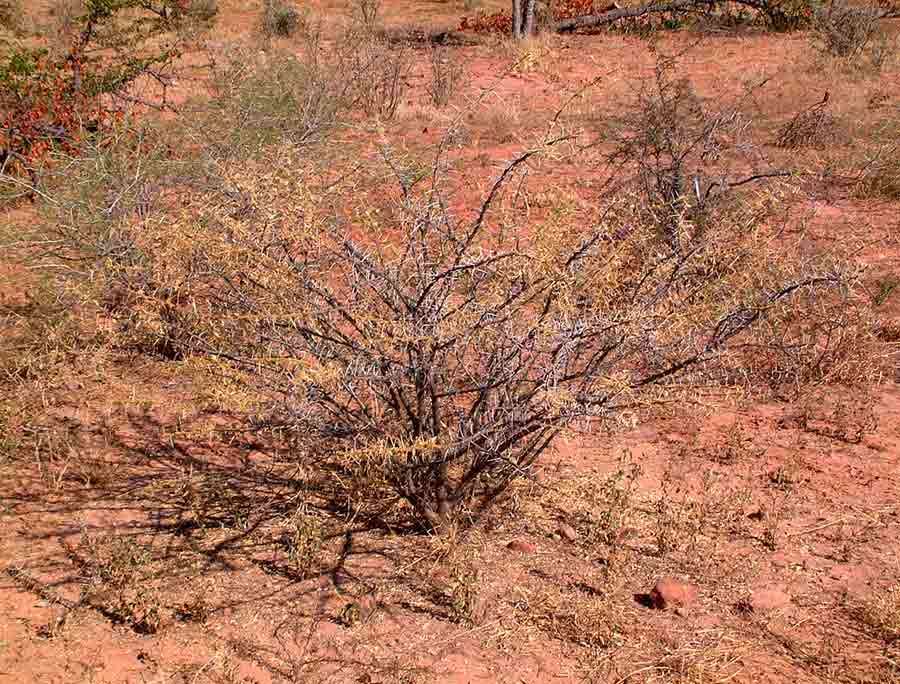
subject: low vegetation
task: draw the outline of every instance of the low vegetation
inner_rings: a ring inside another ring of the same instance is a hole
[[[656,6],[516,2],[512,14],[493,7],[462,20],[460,32],[394,31],[395,8],[360,0],[332,18],[277,0],[263,0],[240,39],[215,47],[213,27],[236,12],[230,2],[84,0],[19,25],[0,2],[0,22],[11,34],[0,55],[4,259],[0,263],[0,469],[9,476],[0,512],[19,532],[1,552],[9,590],[41,598],[24,631],[37,654],[116,628],[160,677],[188,681],[426,681],[456,648],[528,663],[534,647],[584,681],[716,682],[780,671],[817,681],[890,681],[897,676],[897,578],[883,549],[896,534],[896,504],[890,500],[897,349],[896,226],[884,219],[900,197],[895,104],[884,84],[900,67],[889,51],[892,8],[789,2],[677,2]],[[776,32],[804,30],[804,68],[726,80],[690,35],[726,25],[755,31],[743,41],[785,41]],[[557,41],[572,40],[580,53],[601,40],[634,60],[633,68],[559,76],[560,64],[583,68]],[[608,26],[649,38],[601,34],[464,44],[472,33],[578,32]],[[162,662],[175,627],[213,648],[202,663]],[[662,576],[686,593],[668,606],[650,590]],[[47,25],[65,38],[49,50]]]

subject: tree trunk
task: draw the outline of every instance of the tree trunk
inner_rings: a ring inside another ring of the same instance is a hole
[[[512,35],[514,39],[520,40],[530,35],[534,32],[536,0],[513,0],[512,5]]]
[[[534,33],[535,5],[535,0],[524,0],[522,28],[522,37],[529,36]]]
[[[522,38],[522,4],[523,0],[512,0],[512,35],[514,39],[518,40]]]

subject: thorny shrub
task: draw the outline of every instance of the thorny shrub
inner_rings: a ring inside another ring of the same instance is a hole
[[[506,492],[568,428],[599,422],[612,425],[621,417],[679,399],[708,381],[716,360],[748,340],[778,348],[793,322],[804,320],[824,299],[845,300],[855,277],[838,263],[793,255],[788,238],[772,241],[763,210],[773,199],[765,193],[731,191],[714,212],[679,213],[676,234],[611,184],[597,195],[591,210],[562,204],[530,219],[520,211],[523,172],[530,165],[550,163],[575,140],[554,123],[541,141],[517,154],[487,186],[480,202],[458,202],[441,153],[427,164],[380,146],[377,158],[343,147],[298,145],[288,140],[262,148],[249,158],[220,158],[202,193],[187,197],[177,211],[163,207],[138,223],[132,213],[115,221],[110,232],[127,247],[121,259],[105,259],[93,282],[124,288],[128,303],[119,316],[164,338],[210,380],[217,403],[247,415],[252,427],[288,439],[295,459],[313,472],[334,473],[332,485],[350,510],[379,510],[441,532],[470,522]],[[612,164],[614,180],[629,174]]]
[[[412,58],[407,48],[402,46],[393,46],[383,39],[369,32],[358,34],[351,30],[346,37],[340,59],[347,69],[344,76],[353,87],[354,104],[359,107],[368,115],[384,120],[390,120],[394,118],[408,88],[408,80],[412,67]]]
[[[879,25],[881,10],[876,7],[865,7],[854,6],[841,0],[831,0],[822,6],[816,6],[812,16],[813,33],[821,50],[826,53],[840,58],[853,58],[859,56],[870,46],[880,30]]]
[[[300,28],[302,21],[301,13],[293,5],[280,0],[264,0],[262,14],[260,20],[260,30],[266,40],[276,37],[290,37]]]
[[[634,224],[611,207],[588,232],[573,234],[572,225],[532,225],[528,232],[489,218],[513,172],[541,150],[529,150],[510,164],[470,219],[454,216],[443,209],[438,186],[418,190],[415,173],[390,157],[400,189],[393,206],[380,204],[350,216],[329,218],[311,177],[280,178],[254,165],[228,178],[252,205],[263,186],[280,197],[270,205],[285,207],[262,226],[255,206],[243,216],[215,211],[200,223],[231,226],[225,231],[199,234],[195,225],[181,237],[167,225],[168,247],[150,255],[155,280],[182,286],[183,316],[179,321],[225,391],[257,416],[261,426],[291,433],[298,458],[316,463],[337,458],[348,478],[369,482],[369,493],[394,492],[426,524],[439,530],[478,514],[534,463],[559,432],[577,421],[614,418],[618,413],[677,393],[669,378],[685,380],[762,319],[785,320],[797,293],[838,285],[841,274],[806,263],[780,264],[762,244],[750,213],[708,232],[686,235],[681,254],[662,243],[654,226]],[[305,186],[305,195],[285,206],[282,191]],[[184,270],[190,263],[205,264],[202,270]]]
[[[251,55],[239,52],[216,74],[214,95],[211,99],[197,106],[192,136],[202,141],[206,152],[217,158],[250,156],[261,148],[284,139],[301,146],[320,140],[333,130],[340,117],[354,102],[354,84],[340,59],[322,57],[319,33],[310,33],[302,42],[296,55],[272,50],[262,63]]]
[[[770,167],[748,134],[752,122],[745,113],[745,104],[766,82],[751,85],[747,93],[733,103],[718,102],[713,106],[699,98],[687,80],[676,78],[677,60],[658,53],[655,74],[638,92],[634,106],[627,110],[615,127],[618,146],[608,161],[636,171],[633,175],[622,173],[617,188],[635,198],[632,210],[644,225],[656,225],[659,237],[679,253],[684,235],[719,230],[720,225],[734,220],[733,213],[755,212],[754,220],[777,224],[786,220],[780,213],[783,195],[791,190],[787,182],[790,172]],[[784,338],[776,345],[767,321],[759,321],[760,340],[751,333],[740,347],[722,356],[720,380],[744,384],[748,377],[765,378],[771,387],[782,389],[828,378],[853,384],[875,376],[881,371],[875,355],[869,356],[873,342],[871,309],[861,296],[844,295],[807,302],[804,316],[782,331]],[[757,201],[751,210],[746,201],[748,188],[754,188]],[[776,231],[770,238],[773,247],[781,238]],[[854,281],[858,275],[847,271],[846,278]]]
[[[651,46],[656,59],[654,77],[642,84],[633,104],[627,106],[615,129],[616,150],[609,157],[610,164],[636,168],[636,173],[626,181],[639,199],[637,210],[644,213],[643,222],[657,226],[661,236],[677,251],[682,230],[704,230],[707,225],[713,226],[729,209],[729,202],[736,188],[773,178],[789,176],[788,172],[765,167],[748,135],[750,121],[743,111],[743,102],[765,83],[753,86],[746,96],[734,103],[710,105],[699,97],[688,80],[675,77],[679,70],[677,59],[660,53]],[[735,178],[735,157],[744,159],[752,171]]]

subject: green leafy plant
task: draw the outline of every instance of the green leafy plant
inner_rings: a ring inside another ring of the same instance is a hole
[[[124,105],[138,101],[127,92],[137,79],[148,75],[159,87],[157,100],[140,99],[141,104],[164,108],[168,106],[166,95],[172,67],[181,50],[173,39],[182,15],[180,0],[162,0],[159,7],[150,7],[141,0],[85,0],[78,14],[72,18],[73,24],[67,47],[60,55],[44,50],[12,45],[0,53],[0,160],[5,184],[16,186],[15,176],[27,175],[35,183],[38,164],[52,150],[74,153],[85,137],[111,125],[122,116]]]

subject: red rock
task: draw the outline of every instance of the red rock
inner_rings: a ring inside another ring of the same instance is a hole
[[[577,537],[577,533],[575,529],[570,525],[566,523],[561,523],[556,531],[561,538],[566,540],[570,542],[574,542]]]
[[[670,609],[681,609],[689,606],[697,599],[697,589],[692,585],[667,576],[658,580],[649,594],[650,603],[651,607],[661,610]]]
[[[536,546],[530,542],[522,540],[513,540],[506,545],[507,549],[518,552],[528,554],[533,554],[536,550]]]

